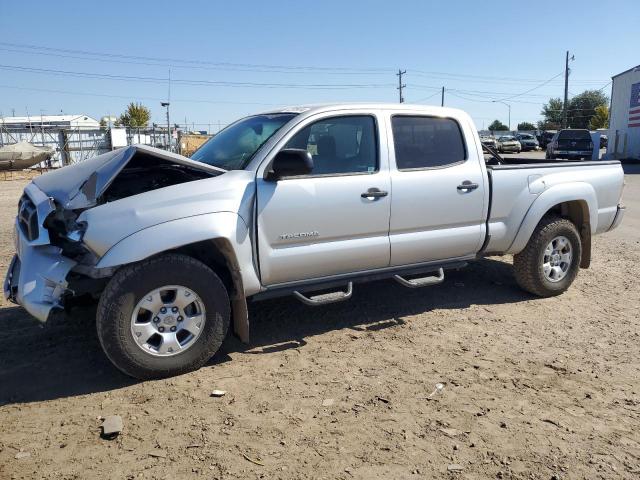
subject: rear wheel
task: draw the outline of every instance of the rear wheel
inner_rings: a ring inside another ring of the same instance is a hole
[[[225,337],[229,326],[230,306],[227,291],[219,277],[206,265],[188,256],[175,254],[168,254],[124,267],[116,273],[101,296],[96,319],[98,336],[105,353],[115,366],[128,375],[141,379],[158,378],[176,375],[197,369],[207,362],[219,348]]]
[[[514,256],[514,268],[516,280],[520,287],[529,292],[542,297],[557,296],[567,290],[577,275],[582,252],[579,234],[574,224],[568,220],[554,216],[546,216],[539,223],[524,250]]]

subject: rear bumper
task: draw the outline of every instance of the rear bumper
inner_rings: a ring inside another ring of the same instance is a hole
[[[568,158],[577,157],[591,157],[593,153],[591,150],[580,151],[560,150],[554,150],[552,154],[556,157],[564,157]]]
[[[621,223],[625,213],[626,209],[627,208],[623,205],[619,204],[617,207],[617,211],[613,221],[608,231],[610,231],[618,227]]]
[[[49,244],[47,235],[40,235],[38,240],[30,242],[18,226],[16,221],[15,230],[16,253],[12,259],[3,284],[3,291],[6,299],[22,306],[33,316],[42,322],[46,322],[52,309],[62,306],[60,301],[68,286],[66,276],[77,263],[61,255],[61,249]],[[42,242],[46,236],[47,243]],[[44,229],[40,224],[39,228]]]

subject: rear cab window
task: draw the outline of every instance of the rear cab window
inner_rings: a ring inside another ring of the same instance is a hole
[[[395,115],[391,118],[397,169],[401,171],[417,169],[444,168],[464,162],[467,158],[467,152],[462,132],[458,122],[450,118],[406,115]]]
[[[562,130],[559,134],[558,139],[563,140],[591,140],[591,136],[589,130],[581,130],[575,129],[577,130]]]

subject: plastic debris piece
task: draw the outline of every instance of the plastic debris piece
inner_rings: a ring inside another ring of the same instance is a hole
[[[102,437],[106,439],[114,439],[122,432],[123,428],[123,423],[122,418],[118,415],[112,415],[104,418],[102,425]]]

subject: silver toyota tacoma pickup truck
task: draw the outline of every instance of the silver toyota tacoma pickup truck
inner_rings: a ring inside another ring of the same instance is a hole
[[[346,105],[288,108],[247,117],[229,126],[204,144],[190,159],[146,146],[129,146],[38,177],[24,189],[15,223],[15,255],[4,283],[5,295],[43,323],[56,310],[86,299],[97,301],[97,334],[107,356],[122,372],[141,379],[174,375],[199,368],[220,348],[230,326],[243,342],[249,341],[248,301],[290,294],[308,305],[321,305],[350,298],[355,283],[389,277],[412,289],[442,283],[445,270],[488,255],[514,254],[515,279],[522,288],[542,298],[560,294],[570,286],[580,269],[589,267],[592,236],[615,228],[622,220],[623,171],[618,161],[578,162],[506,161],[495,154],[487,159],[473,122],[465,112],[447,108],[388,104]]]

